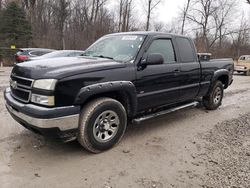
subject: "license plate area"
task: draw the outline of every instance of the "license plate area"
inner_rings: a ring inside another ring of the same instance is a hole
[[[243,66],[236,66],[235,69],[238,70],[245,70],[245,67]]]

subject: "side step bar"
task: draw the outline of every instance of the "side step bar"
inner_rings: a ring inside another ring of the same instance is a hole
[[[161,111],[151,114],[144,116],[134,119],[133,120],[132,122],[138,124],[142,122],[143,121],[158,117],[163,115],[168,114],[172,112],[173,112],[187,108],[191,107],[195,107],[200,103],[198,102],[194,102],[190,103],[176,107]]]

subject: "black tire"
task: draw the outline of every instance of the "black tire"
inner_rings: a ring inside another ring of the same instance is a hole
[[[210,110],[214,110],[218,108],[221,105],[224,93],[224,89],[223,85],[221,81],[216,81],[215,83],[210,90],[208,94],[208,95],[203,97],[203,105],[204,105],[206,109]]]
[[[90,102],[85,106],[83,108],[80,115],[78,137],[78,141],[84,148],[93,153],[99,153],[103,151],[107,150],[111,148],[120,141],[125,132],[127,124],[127,116],[126,111],[122,104],[114,99],[108,98],[99,98]]]

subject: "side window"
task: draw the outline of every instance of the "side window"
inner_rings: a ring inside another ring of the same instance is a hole
[[[51,52],[47,51],[41,51],[40,53],[39,51],[39,56],[44,55]]]
[[[36,51],[30,51],[29,54],[31,56],[38,56],[40,54]]]
[[[175,54],[172,42],[170,39],[157,39],[153,41],[148,50],[147,49],[148,54],[153,53],[159,53],[163,56],[164,60],[164,63],[171,63],[176,61]]]
[[[239,59],[241,60],[245,60],[246,59],[245,56],[243,56]]]
[[[40,56],[45,54],[45,52],[41,51],[31,51],[29,54],[32,56]]]
[[[195,54],[194,47],[190,40],[186,38],[181,37],[177,37],[176,40],[179,50],[181,62],[192,62],[196,61],[195,55],[193,54]]]

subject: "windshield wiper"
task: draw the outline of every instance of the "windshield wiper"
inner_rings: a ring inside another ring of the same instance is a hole
[[[79,56],[86,56],[87,57],[91,55],[86,54],[82,54]]]
[[[109,59],[113,59],[111,60],[115,59],[112,57],[100,55],[97,55],[92,57],[96,57]]]

